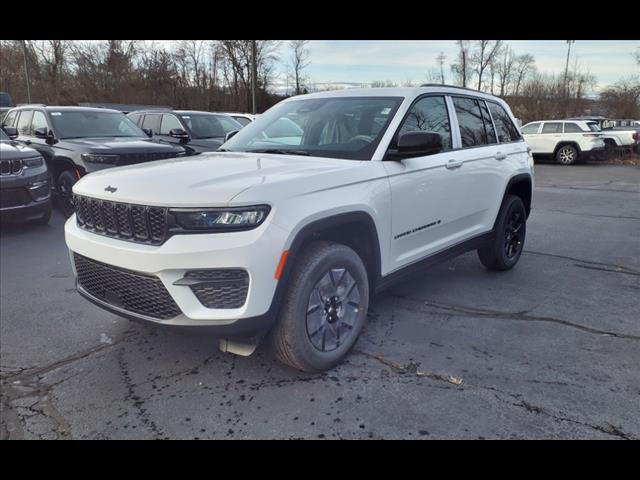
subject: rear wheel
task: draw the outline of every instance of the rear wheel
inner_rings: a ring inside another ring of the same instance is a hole
[[[507,270],[512,268],[518,261],[522,252],[524,244],[526,232],[526,209],[520,197],[512,195],[508,195],[502,205],[498,217],[494,238],[491,245],[478,250],[479,259],[484,266],[491,270]]]
[[[579,154],[576,148],[571,145],[562,145],[556,153],[556,161],[563,165],[572,165],[577,163]]]
[[[69,170],[65,170],[59,175],[57,183],[58,202],[61,210],[65,217],[68,218],[74,213],[73,199],[73,194],[72,189],[77,180],[73,172]]]
[[[271,342],[279,359],[294,368],[309,372],[318,372],[332,368],[342,361],[357,339],[366,321],[369,298],[369,286],[366,269],[360,257],[350,247],[326,242],[314,242],[305,249],[294,267],[287,292],[277,324],[271,334]]]

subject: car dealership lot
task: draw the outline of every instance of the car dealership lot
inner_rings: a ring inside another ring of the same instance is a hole
[[[248,358],[219,353],[215,339],[158,330],[116,317],[86,302],[76,293],[63,234],[63,219],[57,211],[48,227],[2,225],[0,253],[2,416],[0,438],[635,438],[640,439],[640,330],[637,311],[640,288],[640,168],[597,165],[567,167],[536,165],[536,188],[525,248],[520,264],[506,273],[487,272],[471,252],[397,285],[374,300],[365,331],[344,364],[320,376],[298,373],[273,360],[264,347]]]

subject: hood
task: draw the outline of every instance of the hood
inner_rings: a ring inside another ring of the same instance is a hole
[[[40,155],[36,150],[16,142],[10,141],[0,141],[0,160],[10,160],[36,157]]]
[[[372,163],[365,162],[301,156],[230,152],[215,152],[180,158],[163,160],[124,167],[111,168],[86,175],[72,188],[75,193],[103,199],[129,203],[158,206],[191,207],[224,206],[240,193],[270,186],[268,194],[263,189],[261,195],[269,197],[258,199],[263,203],[272,200],[275,191],[280,195],[294,195],[327,187],[338,182],[344,184],[354,181],[354,173],[362,163]]]
[[[84,147],[92,153],[106,153],[121,154],[138,153],[161,152],[180,152],[185,151],[180,147],[152,142],[151,139],[124,137],[93,137],[89,138],[67,139],[61,139],[61,143]]]
[[[195,149],[202,149],[200,148],[211,149],[207,151],[214,151],[224,143],[224,139],[218,138],[208,138],[204,139],[192,139],[187,143],[183,144],[184,147],[187,148],[191,147]]]

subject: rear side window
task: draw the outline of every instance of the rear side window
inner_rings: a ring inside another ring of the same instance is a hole
[[[505,109],[499,104],[491,102],[487,102],[496,128],[499,141],[502,143],[520,140],[521,136],[518,129]]]
[[[160,129],[160,134],[165,135],[169,135],[172,129],[179,129],[184,130],[183,126],[177,118],[174,115],[166,114],[162,116],[162,123]]]
[[[3,124],[9,126],[13,127],[18,111],[13,111],[9,113],[8,113],[4,120],[3,119]]]
[[[590,130],[591,131],[598,132],[602,131],[601,130],[599,126],[596,122],[591,122],[587,123],[587,125]],[[640,124],[639,125],[640,127]]]
[[[419,131],[426,131],[438,133],[442,137],[443,150],[450,150],[452,147],[450,122],[444,97],[440,96],[429,96],[418,100],[411,108],[398,134]]]
[[[245,117],[235,116],[233,118],[243,126],[249,125],[248,124],[252,121]]]
[[[489,114],[489,111],[485,102],[480,100],[479,103],[481,109],[483,120],[485,126],[486,136],[487,143],[491,144],[498,143],[495,130]]]
[[[546,122],[543,126],[541,133],[543,134],[547,134],[562,133],[562,123],[556,122]]]
[[[31,110],[22,110],[17,125],[18,133],[21,135],[30,135],[30,128],[33,111]]]
[[[453,97],[453,101],[459,125],[463,148],[484,145],[488,143],[486,130],[481,111],[477,100],[469,98]]]
[[[150,129],[154,135],[158,135],[160,131],[160,127],[161,115],[159,114],[148,114],[144,117],[142,128]]]
[[[565,123],[564,126],[564,133],[580,133],[583,131],[577,124],[573,123]]]
[[[525,134],[536,134],[538,131],[540,124],[541,123],[535,123],[527,125],[526,126],[522,128],[522,133]]]
[[[34,111],[33,117],[31,125],[31,134],[34,134],[35,130],[41,128],[46,128],[48,131],[48,125],[44,114],[40,111]]]

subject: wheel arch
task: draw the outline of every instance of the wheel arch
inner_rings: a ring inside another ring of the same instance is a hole
[[[532,205],[532,193],[533,184],[531,174],[526,173],[516,175],[509,180],[505,188],[502,200],[503,202],[507,195],[515,195],[521,198],[525,207],[528,219],[530,214]]]

